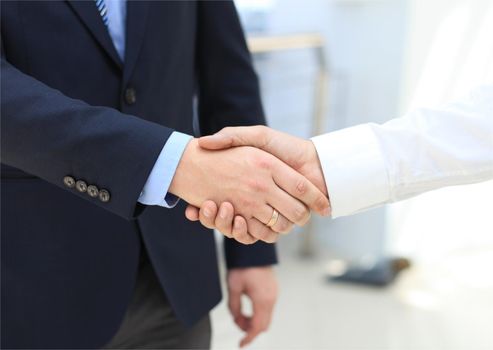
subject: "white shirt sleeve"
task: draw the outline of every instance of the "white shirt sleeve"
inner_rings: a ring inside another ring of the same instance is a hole
[[[422,109],[414,111],[401,118],[394,119],[382,125],[372,124],[359,125],[312,138],[320,159],[332,208],[332,216],[336,217],[348,215],[380,205],[408,198],[440,187],[485,181],[493,178],[493,85],[480,87],[464,99],[437,109]]]

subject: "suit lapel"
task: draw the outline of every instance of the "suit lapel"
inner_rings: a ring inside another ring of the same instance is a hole
[[[121,60],[118,55],[108,31],[102,20],[100,15],[93,1],[89,0],[84,1],[66,0],[79,17],[84,24],[102,47],[117,65],[121,68],[122,64]]]
[[[138,58],[145,35],[145,31],[147,26],[147,20],[149,8],[149,2],[145,1],[127,1],[126,35],[125,53],[124,76],[124,81],[128,81],[133,71]]]

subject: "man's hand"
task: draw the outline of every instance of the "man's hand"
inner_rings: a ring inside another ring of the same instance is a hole
[[[201,147],[213,150],[219,150],[227,148],[247,145],[261,149],[275,156],[303,175],[327,196],[327,190],[322,170],[315,147],[310,140],[305,140],[262,126],[252,127],[228,127],[213,135],[200,138],[198,143]],[[234,232],[238,236],[249,235],[256,236],[246,224],[244,219],[238,215],[233,217],[234,208],[231,203],[221,203],[219,209],[214,200],[208,200],[201,204],[200,209],[192,206],[188,207],[185,214],[188,219],[193,221],[200,220],[202,224],[208,227],[217,229],[221,232]],[[324,214],[329,216],[330,206]],[[223,215],[217,215],[218,210]]]
[[[306,140],[263,126],[253,126],[251,127],[228,127],[224,128],[216,134],[200,138],[198,142],[201,148],[212,150],[218,150],[241,146],[250,146],[261,149],[273,155],[303,175],[327,196],[327,190],[320,162],[314,145],[310,140]]]
[[[225,215],[237,214],[244,218],[243,225],[248,226],[250,232],[256,232],[256,237],[248,235],[235,236],[233,230],[223,233],[229,237],[233,237],[243,243],[252,243],[259,239],[268,242],[274,242],[277,238],[277,233],[282,233],[290,231],[294,224],[303,225],[309,220],[310,213],[308,207],[319,213],[327,213],[329,206],[328,200],[320,190],[303,176],[272,155],[252,147],[237,147],[229,149],[209,151],[199,147],[198,142],[195,138],[188,145],[181,159],[170,187],[169,191],[195,206],[199,206],[208,199],[218,203],[228,202],[232,205],[226,206]],[[272,216],[274,208],[281,214],[275,225],[270,228],[266,226]],[[220,217],[225,213],[219,211]]]
[[[266,331],[270,324],[274,307],[278,296],[278,287],[274,272],[271,267],[256,267],[252,268],[232,269],[228,271],[227,281],[229,297],[228,302],[229,309],[235,321],[239,328],[247,333],[240,343],[240,347],[247,345],[257,336],[262,332]],[[253,314],[249,317],[242,312],[242,304],[241,299],[242,295],[248,296],[252,304]]]

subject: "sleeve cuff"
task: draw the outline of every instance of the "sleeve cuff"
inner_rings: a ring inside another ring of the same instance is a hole
[[[226,265],[228,269],[268,266],[274,265],[278,263],[276,245],[267,243],[260,241],[250,245],[245,245],[238,242],[233,239],[225,238],[224,243],[225,256],[226,260]]]
[[[390,198],[389,183],[385,160],[372,129],[372,124],[365,124],[317,136],[311,139],[315,146],[320,160],[331,204],[333,218],[349,215],[388,202]]]
[[[147,205],[157,205],[172,209],[178,203],[179,198],[167,192],[168,191],[180,160],[185,149],[192,136],[175,131],[170,136],[157,159],[138,200],[141,203]]]

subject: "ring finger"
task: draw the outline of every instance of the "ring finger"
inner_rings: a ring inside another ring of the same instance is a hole
[[[250,218],[252,219],[248,219],[248,231],[250,235],[258,239],[267,243],[272,243],[276,242],[280,235],[269,227],[268,227],[262,222],[255,218]]]
[[[294,224],[278,211],[278,217],[274,224],[270,228],[274,231],[278,233],[287,233],[292,230]],[[274,208],[266,204],[259,213],[260,214],[254,216],[266,226],[274,216]]]
[[[272,195],[267,204],[276,209],[280,214],[282,213],[289,221],[298,225],[302,226],[309,220],[310,216],[310,212],[308,208],[301,202],[287,193],[282,189],[277,186],[276,185],[271,193]]]

